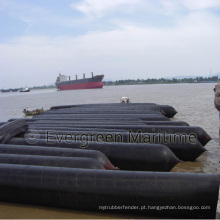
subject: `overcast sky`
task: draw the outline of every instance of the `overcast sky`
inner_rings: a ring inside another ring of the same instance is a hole
[[[220,73],[220,0],[63,0],[0,0],[0,88],[18,87],[40,85],[47,85],[55,82],[57,76],[60,71],[64,74],[73,76],[77,74],[80,79],[85,72],[88,78],[92,72],[105,75],[104,80],[137,79],[157,78],[175,76],[199,76],[210,76],[210,67],[212,74]]]

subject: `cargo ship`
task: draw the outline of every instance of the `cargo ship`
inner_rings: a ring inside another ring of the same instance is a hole
[[[62,75],[60,72],[59,76],[58,76],[55,84],[59,91],[60,90],[69,90],[86,89],[101,88],[103,87],[103,83],[102,80],[104,76],[105,75],[99,75],[93,76],[93,73],[90,74],[92,74],[91,78],[85,78],[85,74],[83,74],[83,79],[78,79],[76,74],[76,79],[72,81],[70,76]]]

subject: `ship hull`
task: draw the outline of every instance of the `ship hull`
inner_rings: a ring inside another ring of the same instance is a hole
[[[65,85],[59,85],[57,86],[59,90],[71,90],[86,89],[101,88],[103,87],[103,83],[101,82],[90,82],[86,83],[75,84]]]
[[[71,80],[62,82],[56,83],[57,88],[60,90],[74,90],[85,89],[89,89],[102,88],[103,86],[102,80],[104,76],[105,75],[99,75],[91,78],[75,80]]]

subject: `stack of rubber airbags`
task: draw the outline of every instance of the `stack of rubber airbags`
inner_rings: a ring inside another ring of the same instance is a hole
[[[202,128],[189,126],[186,122],[169,120],[178,112],[172,107],[165,105],[159,105],[152,103],[140,103],[118,104],[96,104],[65,106],[55,106],[43,113],[30,119],[12,119],[0,126],[0,201],[44,205],[74,209],[135,214],[148,217],[177,218],[215,218],[220,180],[218,175],[180,173],[168,173],[179,161],[195,161],[205,150],[204,146],[212,139]]]

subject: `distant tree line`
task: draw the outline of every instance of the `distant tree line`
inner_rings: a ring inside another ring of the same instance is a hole
[[[198,83],[213,82],[217,82],[218,80],[218,76],[214,76],[212,77],[201,77],[189,78],[175,79],[177,78],[168,79],[162,78],[158,79],[154,78],[142,79],[131,79],[112,81],[103,81],[103,82],[105,86],[112,85],[125,85],[144,84],[162,84],[181,83]],[[36,89],[45,89],[56,88],[56,86],[54,85],[45,85],[41,86],[37,86],[31,87],[29,89],[33,90]],[[22,88],[18,89],[21,90]]]
[[[31,87],[29,88],[34,90],[35,89],[43,89],[56,88],[56,86],[54,85],[50,85],[48,86],[44,85],[42,86],[37,86]]]
[[[198,83],[213,82],[217,82],[218,80],[218,76],[214,76],[212,77],[201,77],[189,78],[175,79],[177,78],[168,79],[162,78],[158,79],[154,78],[142,79],[131,79],[112,81],[103,81],[104,85],[125,85],[142,84],[163,84],[180,83]]]

